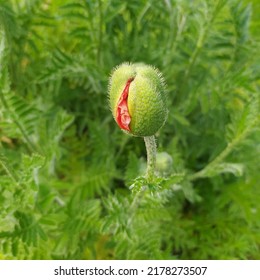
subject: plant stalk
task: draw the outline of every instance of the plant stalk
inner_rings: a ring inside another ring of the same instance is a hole
[[[155,170],[156,160],[156,145],[155,136],[146,136],[144,138],[147,154],[147,165],[146,176],[148,183],[152,182],[154,178],[155,174],[154,175]]]

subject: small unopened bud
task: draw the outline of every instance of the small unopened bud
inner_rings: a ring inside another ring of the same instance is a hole
[[[167,175],[171,173],[172,169],[173,160],[172,158],[168,153],[164,152],[159,152],[161,153],[157,153],[156,158],[156,170],[161,174]]]

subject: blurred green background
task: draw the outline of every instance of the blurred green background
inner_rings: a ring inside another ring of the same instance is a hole
[[[129,1],[105,0],[0,0],[0,230],[0,259],[260,259],[260,130],[259,90],[260,82],[259,48],[260,32],[260,1],[218,0],[133,0]],[[166,80],[169,115],[165,125],[156,136],[160,160],[158,160],[158,184],[145,191],[130,191],[129,186],[144,172],[146,155],[143,139],[128,136],[118,128],[109,109],[107,97],[107,83],[113,67],[126,61],[147,63],[159,68]],[[159,165],[166,161],[166,166]]]

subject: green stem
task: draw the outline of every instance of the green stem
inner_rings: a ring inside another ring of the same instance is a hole
[[[146,177],[148,182],[152,182],[155,175],[154,174],[155,167],[156,163],[156,145],[155,136],[148,136],[144,137],[145,144],[147,152],[147,164]]]
[[[217,164],[223,161],[233,149],[234,147],[237,143],[237,141],[233,141],[232,143],[229,143],[225,149],[211,162],[204,168],[196,173],[191,175],[189,178],[191,180],[195,180],[199,178],[207,177],[208,171],[209,171],[214,168]]]
[[[193,174],[188,178],[191,180],[195,180],[199,178],[202,178],[207,177],[208,172],[213,169],[227,157],[240,142],[252,131],[253,127],[257,126],[257,125],[260,120],[259,118],[256,118],[256,120],[244,130],[245,131],[231,141],[221,153],[212,161],[205,167],[201,170]]]

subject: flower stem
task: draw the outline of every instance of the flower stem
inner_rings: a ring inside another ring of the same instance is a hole
[[[154,178],[154,173],[156,162],[156,145],[155,136],[147,136],[145,137],[144,138],[145,144],[147,152],[147,165],[146,176],[148,183],[152,182]]]

